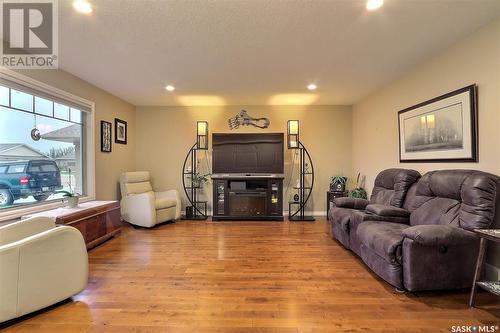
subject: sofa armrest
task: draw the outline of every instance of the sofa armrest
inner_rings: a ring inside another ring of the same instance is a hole
[[[0,227],[0,246],[20,240],[24,238],[29,237],[50,229],[55,228],[55,222],[51,219],[47,217],[32,217],[5,225],[5,226]]]
[[[181,200],[179,194],[177,190],[166,190],[168,191],[156,192],[155,193],[156,197],[159,198],[171,198],[176,200],[176,211],[175,218],[176,220],[180,218],[181,214]]]
[[[457,246],[470,244],[477,241],[478,237],[474,233],[461,228],[447,225],[418,225],[403,230],[403,236],[411,239],[420,245],[429,246]]]
[[[0,290],[0,307],[6,311],[0,312],[0,322],[32,312],[56,303],[74,295],[83,290],[87,284],[88,276],[88,263],[87,250],[81,233],[77,229],[67,226],[60,226],[0,247],[0,263],[3,267],[0,271],[2,283]]]
[[[375,204],[370,204],[366,206],[366,211],[367,211],[376,215],[386,217],[384,216],[395,217],[408,217],[410,214],[410,212],[402,208],[387,205]]]
[[[366,208],[366,207],[369,203],[369,201],[365,199],[346,197],[341,197],[339,198],[335,198],[334,201],[333,201],[336,207],[347,208],[362,210]]]

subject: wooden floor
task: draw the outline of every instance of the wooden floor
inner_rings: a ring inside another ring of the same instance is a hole
[[[5,332],[271,332],[450,332],[453,325],[469,325],[500,324],[500,304],[498,299],[487,293],[479,293],[477,302],[480,309],[467,309],[468,291],[446,293],[398,294],[387,284],[371,273],[359,259],[330,238],[325,219],[312,223],[266,222],[209,222],[181,221],[174,224],[161,225],[151,230],[125,227],[122,234],[89,252],[90,268],[90,279],[87,289],[71,300],[4,327]]]

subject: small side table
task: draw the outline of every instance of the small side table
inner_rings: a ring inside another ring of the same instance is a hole
[[[484,260],[486,250],[487,242],[488,241],[500,242],[500,229],[475,229],[474,231],[480,238],[480,245],[479,250],[474,277],[469,303],[469,307],[474,307],[475,303],[476,291],[478,286],[500,297],[500,281],[479,281],[481,275],[482,267]]]
[[[336,198],[342,197],[346,197],[348,193],[347,192],[331,191],[327,191],[326,194],[326,207],[327,217],[330,207],[330,203]]]

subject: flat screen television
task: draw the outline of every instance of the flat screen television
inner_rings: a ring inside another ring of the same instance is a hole
[[[212,172],[215,174],[280,174],[284,173],[284,133],[212,133],[212,140],[213,151],[212,160]]]

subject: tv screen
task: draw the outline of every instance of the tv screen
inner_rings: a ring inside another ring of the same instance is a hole
[[[282,174],[284,171],[284,137],[283,133],[264,133],[260,134],[252,133],[243,133],[239,134],[227,133],[213,133],[212,138],[213,151],[212,164],[212,172],[216,174],[225,173],[230,173],[253,174],[257,173],[272,174]]]

